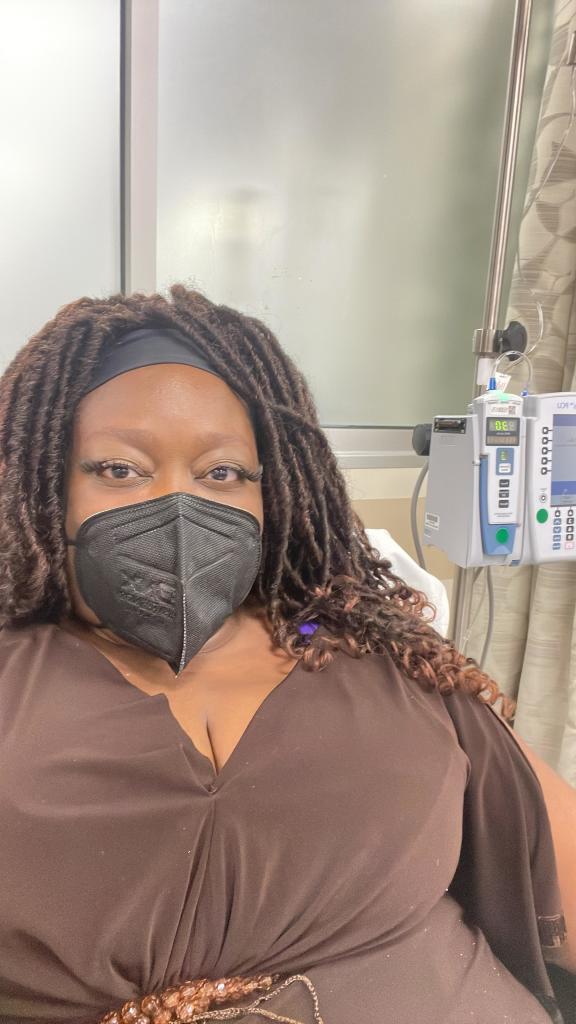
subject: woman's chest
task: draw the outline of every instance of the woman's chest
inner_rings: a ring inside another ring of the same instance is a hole
[[[297,663],[295,659],[262,656],[259,660],[245,666],[239,671],[234,665],[193,675],[184,686],[172,691],[164,690],[172,715],[198,752],[209,760],[215,773],[220,773],[233,752],[237,748],[255,715],[275,689],[283,684]],[[132,680],[146,692],[146,679]]]
[[[0,748],[0,818],[4,830],[0,851],[0,941],[3,981],[20,993],[29,978],[36,994],[77,1003],[119,1005],[137,991],[154,991],[178,978],[298,967],[385,943],[416,927],[449,886],[459,857],[466,765],[446,712],[440,715],[438,699],[393,676],[382,659],[339,659],[320,672],[308,672],[299,663],[287,676],[229,673],[195,694],[202,702],[170,707],[165,693],[148,694],[132,686],[101,657],[70,641],[67,658],[29,657],[21,672],[6,674],[3,700],[4,738]],[[252,717],[219,777],[200,750],[201,731],[188,740],[183,730],[227,721],[230,702]]]
[[[49,701],[50,728],[27,721],[18,752],[21,763],[17,784],[12,772],[10,797],[3,801],[7,838],[0,851],[0,874],[11,881],[0,896],[0,933],[22,936],[12,950],[15,973],[39,927],[52,964],[66,966],[67,978],[76,972],[96,990],[114,993],[119,983],[151,991],[173,971],[192,977],[208,972],[239,973],[265,963],[310,963],[325,954],[325,936],[330,936],[330,956],[392,940],[406,929],[414,929],[450,884],[459,856],[465,770],[462,753],[441,723],[424,705],[353,663],[354,672],[309,673],[299,666],[271,689],[269,677],[239,690],[238,684],[203,690],[196,718],[183,717],[179,728],[164,699],[121,689],[122,702],[113,701],[118,689],[115,679],[90,703],[91,690],[80,681],[58,706]],[[200,751],[201,730],[188,743],[180,730],[205,725],[216,708],[223,722],[231,696],[252,716],[226,768],[217,779]],[[69,920],[70,906],[82,924],[83,946]],[[103,965],[94,954],[94,935],[109,958]],[[58,967],[54,989],[60,991],[62,969]]]

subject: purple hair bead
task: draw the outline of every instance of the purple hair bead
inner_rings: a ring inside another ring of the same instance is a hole
[[[310,622],[306,622],[299,627],[298,630],[300,634],[306,636],[310,636],[314,634],[319,627],[319,623]]]

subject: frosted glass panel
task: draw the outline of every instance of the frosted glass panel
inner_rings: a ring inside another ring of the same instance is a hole
[[[0,161],[0,280],[3,286],[0,307],[0,371],[18,349],[62,304],[86,294],[101,295],[120,288],[119,173],[119,132],[120,0],[4,0],[0,5],[0,95],[2,99],[2,157]]]
[[[210,297],[264,318],[311,380],[324,425],[406,425],[465,407],[472,390],[471,332],[480,325],[489,252],[514,5],[513,0],[446,0],[440,3],[405,0],[160,0],[158,207],[158,284],[162,289],[176,279],[198,287]]]

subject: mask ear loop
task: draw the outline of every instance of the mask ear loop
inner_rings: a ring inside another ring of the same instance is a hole
[[[65,545],[68,547],[78,547],[76,540],[71,540],[65,537]],[[98,623],[90,624],[102,629],[106,629],[109,627],[105,623],[101,622],[96,622]]]

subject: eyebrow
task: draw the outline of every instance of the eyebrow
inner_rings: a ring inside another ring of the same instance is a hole
[[[156,441],[156,435],[144,428],[110,428],[95,431],[86,436],[86,440],[110,438],[136,443]],[[207,432],[196,436],[198,441],[213,448],[227,444],[240,444],[246,448],[250,447],[246,441],[238,435],[215,432]]]

